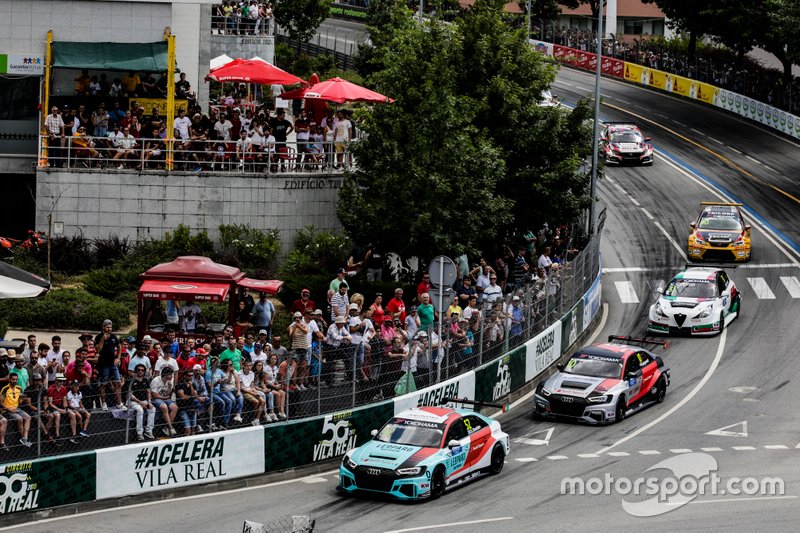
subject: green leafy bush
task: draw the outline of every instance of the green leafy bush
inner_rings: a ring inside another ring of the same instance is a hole
[[[128,238],[121,238],[115,234],[111,234],[108,238],[102,239],[96,239],[91,243],[94,249],[95,261],[95,266],[101,268],[111,266],[128,256],[131,250],[131,246]]]
[[[345,237],[328,231],[316,231],[312,225],[306,225],[297,235],[294,248],[287,259],[281,270],[281,276],[288,277],[294,275],[309,275],[335,272],[335,269],[345,264],[348,252],[351,247],[349,240]]]
[[[0,338],[5,339],[5,336],[8,330],[8,323],[4,320],[0,320]]]
[[[220,237],[221,262],[246,270],[251,276],[257,271],[266,271],[274,261],[280,249],[279,233],[277,229],[259,230],[246,224],[242,225],[236,224],[226,225],[219,225]]]
[[[117,268],[111,267],[92,271],[86,274],[83,279],[87,291],[97,296],[111,300],[115,300],[125,293],[138,290],[140,269],[131,268]]]
[[[54,289],[41,298],[7,300],[0,308],[0,321],[4,321],[15,328],[48,330],[61,329],[99,330],[104,319],[112,319],[115,329],[121,329],[130,325],[130,314],[132,310],[129,306],[121,303],[108,301],[81,289]]]

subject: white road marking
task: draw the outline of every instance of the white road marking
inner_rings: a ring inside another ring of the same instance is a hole
[[[692,128],[689,130],[703,136],[707,136],[706,135],[705,133],[694,128]]]
[[[674,120],[673,121],[674,123],[682,127],[687,127],[687,125],[681,122]]]
[[[747,279],[751,286],[756,297],[760,299],[774,299],[776,298],[774,294],[769,287],[763,277],[753,277],[755,278],[748,277]]]
[[[547,456],[547,459],[554,461],[560,460],[564,460],[568,459],[568,457],[564,455],[553,455],[551,456]]]
[[[317,473],[299,478],[274,482],[227,490],[222,490],[206,493],[163,500],[145,502],[83,512],[56,517],[39,519],[28,522],[5,527],[0,527],[0,531],[15,530],[19,528],[35,524],[38,526],[45,523],[60,521],[82,516],[86,516],[107,513],[116,513],[123,509],[130,509],[160,505],[172,505],[176,502],[187,501],[203,498],[212,497],[218,497],[225,494],[233,494],[258,490],[262,490],[266,487],[279,486],[297,482],[309,478],[335,474],[340,471],[336,469],[320,473]]]
[[[745,157],[753,162],[758,163],[756,164],[760,164],[762,163],[758,160],[754,158],[749,155],[745,155]]]
[[[596,453],[600,454],[608,452],[611,449],[632,439],[663,421],[680,408],[687,403],[700,391],[713,375],[718,366],[724,351],[728,329],[726,328],[719,337],[719,342],[716,354],[709,368],[703,377],[692,390],[670,409],[659,417],[610,445],[603,448]]]
[[[780,279],[792,298],[795,299],[800,298],[800,280],[796,277],[781,276]]]
[[[535,458],[531,457],[521,457],[515,459],[516,461],[521,463],[534,462],[539,461]]]
[[[581,454],[577,454],[577,457],[582,458],[597,458],[600,456],[594,453],[583,453]]]
[[[770,450],[785,450],[789,448],[785,445],[765,445],[764,448]]]
[[[729,149],[736,153],[741,155],[742,153],[741,151],[733,147],[729,146],[728,147]]]
[[[693,451],[690,449],[684,449],[680,448],[682,449],[670,449],[669,451],[672,453],[679,454],[686,453],[690,453]]]
[[[748,437],[747,422],[746,420],[741,422],[737,423],[710,431],[705,434],[710,435],[719,436],[734,437]],[[736,427],[741,427],[741,431],[730,431],[730,428],[734,428]]]
[[[660,451],[656,450],[641,450],[640,449],[639,454],[644,455],[660,455],[661,453]]]
[[[766,164],[763,164],[764,168],[768,170],[774,172],[778,172],[775,169]]]
[[[682,258],[684,262],[688,262],[688,259],[684,250],[670,235],[659,222],[654,220],[653,222],[656,226],[664,235],[667,239],[670,244],[676,249]]]
[[[738,265],[737,268],[746,269],[755,269],[778,268],[787,268],[796,267],[800,266],[794,263],[765,263],[763,264],[746,264]]]
[[[325,478],[319,477],[309,477],[311,478],[306,478],[301,481],[304,483],[310,484],[317,483],[323,483],[327,481]]]
[[[641,205],[636,199],[631,196],[632,197],[629,197],[630,200],[635,206],[640,207],[641,207]]]
[[[625,100],[617,98],[616,100],[627,105],[631,105],[632,103],[632,102]]]
[[[641,208],[640,208],[642,211],[650,220],[654,220],[654,217],[649,212],[646,208],[642,207]]]
[[[545,446],[549,445],[549,441],[552,437],[555,428],[551,426],[551,428],[539,430],[529,434],[524,437],[521,437],[514,439],[514,442],[524,444],[538,446]],[[543,433],[545,434],[542,439],[526,438],[535,435]]]
[[[748,394],[756,391],[759,388],[755,386],[735,386],[727,389],[732,392],[743,394]]]
[[[721,141],[715,138],[709,136],[708,139],[718,144],[723,145],[725,144]]]
[[[687,503],[691,504],[725,503],[736,503],[746,501],[778,500],[787,499],[796,499],[798,496],[790,495],[785,495],[783,496],[774,496],[752,497],[743,497],[723,499],[707,500],[694,500]]]
[[[755,447],[751,446],[733,446],[732,449],[739,451],[748,451],[755,450]]]
[[[610,177],[606,174],[607,175],[604,175],[603,179],[607,181],[608,183],[613,184],[616,182]]]
[[[604,274],[613,273],[619,273],[642,272],[647,272],[652,271],[657,269],[650,268],[644,267],[621,267],[605,268],[604,266],[603,271]]]
[[[459,526],[487,523],[502,521],[513,520],[513,517],[500,517],[494,518],[476,520],[441,524],[421,526],[417,527],[387,531],[384,533],[401,533],[417,531],[422,531],[431,529],[452,528]]]
[[[704,447],[699,449],[703,450],[701,451],[708,452],[718,452],[722,451],[722,448],[716,447]]]
[[[654,113],[656,116],[666,119],[670,118],[668,116],[660,113]]]
[[[630,456],[630,453],[628,452],[608,452],[609,457],[610,456],[619,457],[623,457]]]
[[[615,286],[620,298],[622,303],[640,303],[638,298],[631,282],[627,281],[615,281]]]

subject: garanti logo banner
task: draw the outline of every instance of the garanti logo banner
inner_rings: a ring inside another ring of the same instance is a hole
[[[0,515],[46,508],[71,503],[95,500],[95,482],[96,476],[94,452],[36,460],[31,462],[10,463],[0,466]]]
[[[198,436],[98,450],[97,455],[97,499],[109,498],[231,479],[250,475],[263,473],[265,469],[263,427],[258,426],[225,433]]]

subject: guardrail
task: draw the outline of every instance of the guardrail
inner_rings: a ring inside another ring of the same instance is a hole
[[[770,127],[800,140],[800,117],[779,108],[710,84],[647,67],[634,63],[604,56],[601,67],[604,74],[620,79],[706,103]],[[535,49],[557,61],[593,72],[596,68],[596,54],[564,46],[537,40],[529,40]]]
[[[340,148],[334,142],[308,142],[268,143],[249,138],[239,141],[195,140],[140,138],[117,139],[83,136],[51,137],[39,135],[39,168],[55,168],[113,170],[135,170],[144,172],[205,171],[242,174],[273,174],[291,172],[305,172],[325,174],[339,173],[343,170],[355,168],[356,161],[349,149],[349,143],[342,143]],[[170,161],[172,169],[168,169]]]
[[[59,505],[126,496],[232,479],[304,466],[336,458],[371,438],[370,431],[381,426],[388,418],[410,407],[442,404],[444,398],[456,396],[483,401],[495,401],[519,389],[534,380],[566,354],[594,320],[600,308],[601,274],[598,250],[599,240],[594,240],[584,252],[591,250],[596,257],[591,270],[580,274],[585,289],[565,313],[523,344],[485,364],[430,386],[370,405],[282,423],[153,442],[144,442],[78,454],[0,465],[0,500],[6,513],[33,511]],[[12,483],[20,478],[25,475],[25,483]]]

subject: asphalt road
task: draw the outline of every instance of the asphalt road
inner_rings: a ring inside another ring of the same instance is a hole
[[[700,201],[719,198],[703,178],[714,181],[743,200],[752,216],[753,261],[730,273],[743,294],[742,315],[720,337],[671,339],[669,350],[656,349],[671,368],[672,382],[666,401],[607,428],[531,419],[528,403],[499,417],[513,444],[503,473],[457,488],[435,502],[408,504],[340,497],[334,490],[338,480],[334,472],[263,487],[117,509],[14,528],[19,532],[79,529],[83,531],[239,531],[243,519],[265,522],[289,515],[311,515],[321,531],[409,531],[441,526],[434,531],[611,530],[636,527],[656,531],[693,530],[787,530],[796,527],[800,489],[800,435],[797,430],[799,401],[792,382],[800,366],[797,355],[800,294],[790,291],[799,277],[800,205],[789,196],[800,197],[800,146],[709,108],[618,83],[604,82],[607,106],[601,111],[607,120],[631,119],[626,110],[645,118],[637,119],[660,151],[653,167],[609,169],[597,189],[609,211],[603,239],[604,269],[603,299],[608,311],[598,338],[611,334],[643,334],[647,309],[654,299],[648,289],[669,280],[685,263],[683,244]],[[636,506],[623,509],[623,501],[638,503],[646,498],[629,494],[561,495],[564,478],[662,476],[669,471],[646,472],[660,461],[698,458],[687,453],[707,453],[721,479],[779,477],[785,486],[782,493],[771,495],[702,494],[684,505],[661,503],[658,516],[636,517]],[[553,91],[569,104],[591,89],[592,78],[585,73],[562,70]],[[693,168],[701,178],[665,161],[666,152]],[[546,446],[513,441],[521,438],[547,440]],[[787,244],[774,235],[779,231],[795,242]]]

